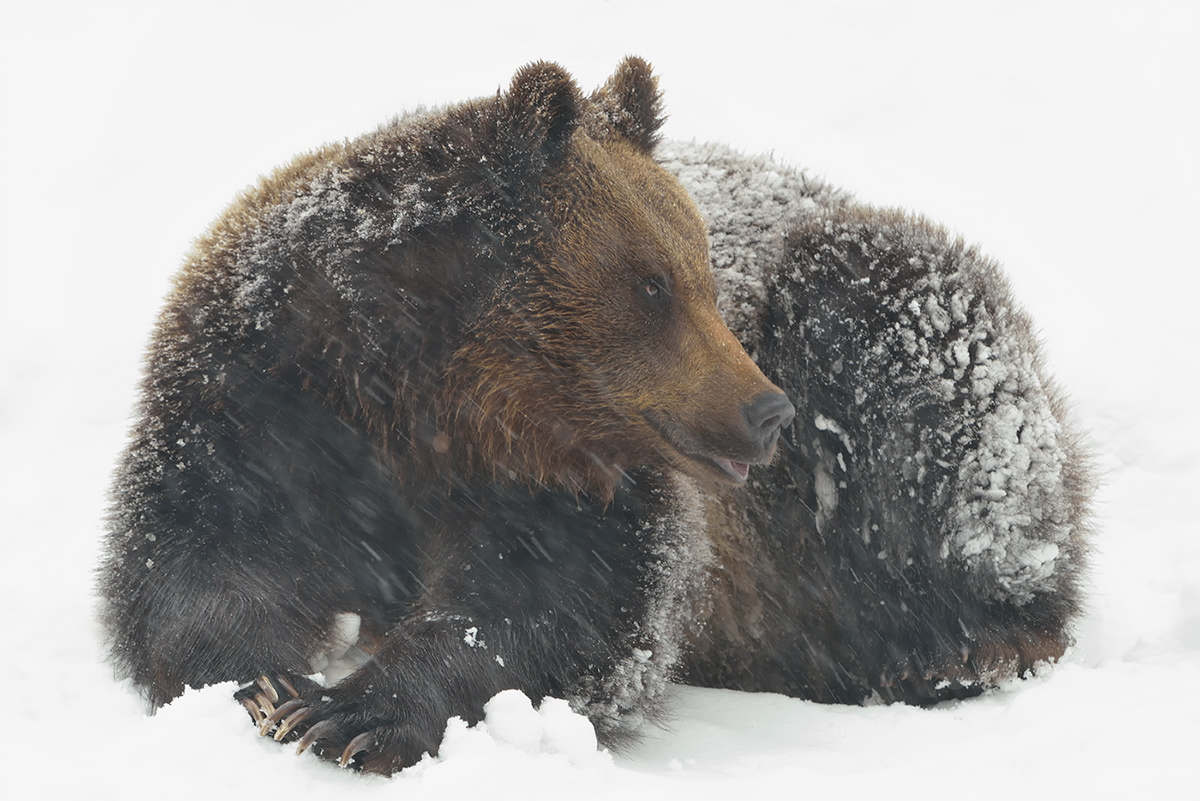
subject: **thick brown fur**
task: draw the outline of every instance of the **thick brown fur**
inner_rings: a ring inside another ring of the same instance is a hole
[[[624,743],[660,708],[669,678],[834,702],[931,702],[973,694],[1063,653],[1080,603],[1090,485],[1085,454],[1041,362],[1036,338],[994,263],[919,218],[869,208],[795,171],[714,147],[658,142],[664,114],[657,80],[643,60],[630,57],[589,97],[555,64],[531,63],[495,96],[397,120],[361,138],[306,154],[238,198],[193,248],[153,334],[134,432],[117,470],[100,589],[113,663],[157,708],[191,687],[232,680],[261,731],[335,761],[387,775],[437,751],[447,718],[481,719],[484,702],[504,688],[570,699],[608,745]],[[325,688],[313,676],[333,664],[349,675]]]
[[[650,158],[662,117],[658,85],[644,61],[630,58],[587,100],[562,68],[541,62],[522,69],[504,94],[393,123],[368,136],[304,156],[237,200],[198,243],[176,283],[152,343],[138,424],[117,475],[101,588],[114,661],[158,706],[190,686],[266,676],[239,696],[268,728],[332,758],[388,773],[436,750],[447,717],[479,718],[484,701],[503,688],[566,696],[592,717],[606,742],[619,741],[653,710],[687,628],[678,612],[704,577],[707,549],[692,510],[692,479],[739,484],[751,464],[768,461],[792,407],[751,361],[719,317],[702,221],[684,190]],[[343,642],[349,617],[374,655],[336,688],[321,690],[302,678]],[[268,701],[288,687],[301,690],[285,721]]]

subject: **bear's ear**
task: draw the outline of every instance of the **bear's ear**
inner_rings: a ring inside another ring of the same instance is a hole
[[[561,66],[546,62],[535,62],[524,67],[515,74],[508,92],[501,102],[502,126],[506,129],[507,139],[517,157],[529,160],[528,165],[534,168],[557,164],[566,153],[571,138],[579,124],[583,101],[579,89],[569,74]]]
[[[629,56],[618,65],[617,69],[604,85],[593,93],[592,100],[615,131],[648,154],[652,152],[660,137],[658,133],[665,120],[657,77],[653,75],[651,67],[645,60],[635,56]]]

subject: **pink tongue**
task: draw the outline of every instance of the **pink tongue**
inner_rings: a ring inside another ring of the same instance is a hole
[[[749,464],[745,463],[737,462],[725,459],[719,459],[720,463],[732,474],[743,480],[747,478],[749,470]]]

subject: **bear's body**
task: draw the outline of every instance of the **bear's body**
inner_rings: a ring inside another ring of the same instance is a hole
[[[963,694],[1061,654],[1077,601],[1087,476],[1037,362],[1036,344],[992,266],[926,225],[856,207],[848,197],[793,172],[716,149],[674,144],[657,154],[693,193],[712,231],[713,281],[701,216],[675,180],[651,159],[661,118],[656,84],[644,63],[631,58],[588,100],[558,67],[531,65],[498,97],[396,122],[364,138],[303,157],[236,202],[195,249],[158,324],[134,437],[118,471],[101,590],[115,663],[160,705],[190,686],[230,680],[254,683],[238,694],[267,733],[386,774],[435,751],[448,716],[477,720],[488,697],[505,688],[570,698],[609,743],[635,731],[672,675],[718,686],[773,690],[820,700],[859,701],[872,694],[919,703]],[[332,689],[303,678],[349,648],[366,662]]]
[[[657,154],[690,192],[710,226],[714,268],[727,321],[767,375],[793,399],[798,411],[773,464],[757,470],[745,490],[718,492],[708,515],[719,566],[712,594],[714,610],[692,647],[684,678],[695,683],[783,693],[828,702],[860,702],[870,697],[924,703],[971,694],[1061,655],[1068,643],[1068,623],[1078,611],[1091,484],[1086,456],[1064,413],[1062,398],[1045,376],[1030,319],[1015,306],[999,267],[928,222],[856,204],[850,196],[770,160],[741,157],[720,146],[668,143]]]

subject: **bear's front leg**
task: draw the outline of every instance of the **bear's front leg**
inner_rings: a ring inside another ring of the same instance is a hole
[[[706,567],[708,552],[701,527],[687,524],[698,498],[686,480],[646,473],[633,476],[609,501],[563,491],[481,483],[455,490],[435,504],[436,521],[422,580],[427,589],[418,610],[394,626],[370,662],[334,688],[305,692],[274,710],[275,737],[298,742],[299,752],[310,748],[326,759],[385,775],[415,763],[426,753],[436,754],[448,719],[455,715],[473,724],[482,718],[484,704],[501,689],[521,689],[535,702],[548,695],[564,697],[594,721],[600,741],[610,745],[633,733],[654,707],[674,665],[691,600]]]

